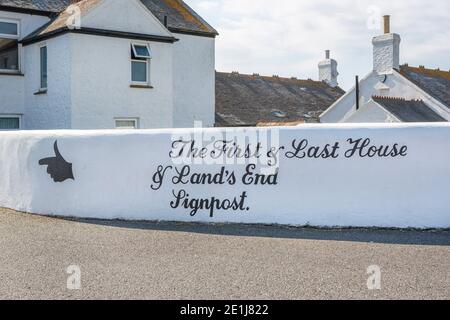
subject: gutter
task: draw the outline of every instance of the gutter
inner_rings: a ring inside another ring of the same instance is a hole
[[[24,46],[30,45],[38,42],[59,36],[68,33],[91,35],[109,37],[128,39],[148,41],[168,43],[173,43],[180,40],[174,37],[145,34],[125,32],[92,28],[70,29],[63,27],[50,32],[46,33],[42,35],[33,36],[24,39],[19,42]]]

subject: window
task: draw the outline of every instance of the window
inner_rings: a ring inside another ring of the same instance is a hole
[[[0,20],[0,71],[19,71],[19,48],[18,44],[19,34],[19,23],[11,20]]]
[[[124,118],[122,119],[115,119],[115,125],[116,129],[138,129],[138,119],[136,118]]]
[[[43,46],[41,47],[40,48],[40,86],[41,90],[43,90],[47,89],[47,46]]]
[[[20,128],[20,117],[18,116],[6,116],[0,115],[0,130],[19,130]]]
[[[151,57],[150,50],[148,45],[138,44],[131,44],[131,77],[132,83],[137,84],[142,84],[149,85],[149,65]]]
[[[145,59],[149,59],[151,58],[149,49],[147,45],[142,45],[132,44],[132,49],[134,56],[134,58]]]

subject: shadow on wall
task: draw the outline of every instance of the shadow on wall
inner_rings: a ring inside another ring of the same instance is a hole
[[[171,232],[191,233],[222,236],[275,238],[286,239],[296,239],[322,241],[335,241],[383,244],[421,245],[446,246],[450,246],[450,230],[419,230],[397,229],[354,228],[342,229],[324,229],[308,227],[295,227],[264,225],[222,224],[189,223],[171,222],[157,222],[110,220],[82,219],[75,219],[61,218],[59,219],[81,223],[91,224],[114,228],[124,228],[154,231]]]

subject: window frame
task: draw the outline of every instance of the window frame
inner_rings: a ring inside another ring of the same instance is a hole
[[[145,43],[132,43],[131,45],[133,53],[134,53],[134,57],[140,59],[146,59],[148,60],[152,58],[151,55],[151,53],[149,45]],[[148,52],[148,56],[141,55],[137,54],[136,46],[141,47],[146,47]]]
[[[15,131],[22,130],[22,115],[14,114],[0,114],[0,119],[7,118],[17,118],[19,121],[19,128],[17,129],[0,129],[0,133],[2,131]]]
[[[16,35],[6,34],[0,33],[0,38],[14,40],[18,41],[17,42],[17,50],[18,54],[17,69],[6,69],[0,68],[0,73],[9,73],[11,74],[20,73],[21,67],[21,47],[19,43],[20,36],[21,32],[21,27],[20,20],[4,18],[0,18],[0,22],[11,23],[16,24],[17,28],[17,33]]]
[[[46,91],[48,88],[48,47],[46,43],[42,43],[44,44],[39,45],[39,91]],[[46,85],[44,88],[42,85],[42,70],[42,51],[40,51],[44,48],[45,48],[46,54]]]
[[[114,122],[115,126],[114,126],[116,130],[138,130],[139,128],[139,118],[133,117],[128,117],[130,118],[125,117],[121,117],[119,118],[114,118]],[[117,127],[117,122],[119,121],[133,121],[135,125],[133,129],[131,128],[129,128]]]
[[[131,73],[131,84],[134,85],[148,85],[150,84],[149,69],[149,61],[147,60],[143,60],[131,59],[131,65],[130,63]],[[144,81],[137,81],[133,80],[133,64],[134,62],[141,63],[145,63],[146,76],[146,80]]]
[[[151,53],[151,49],[149,44],[148,43],[136,42],[132,42],[131,44],[130,57],[130,71],[131,85],[144,86],[150,86],[151,81],[150,83],[151,78],[150,76],[151,58],[152,60]],[[146,76],[146,80],[144,81],[134,81],[133,78],[133,62],[144,63],[145,63]],[[142,56],[136,54],[136,51],[135,46],[146,46],[148,50],[150,56],[146,57]]]

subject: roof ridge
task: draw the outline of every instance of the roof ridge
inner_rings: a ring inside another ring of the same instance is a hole
[[[401,66],[401,69],[406,68],[414,72],[416,72],[430,76],[438,76],[446,78],[450,80],[450,69],[448,70],[441,70],[440,68],[434,69],[428,68],[422,65],[417,66],[419,67],[411,66],[409,64],[405,64]]]
[[[314,80],[309,78],[307,79],[302,79],[295,77],[284,77],[276,75],[269,76],[267,75],[262,75],[258,73],[249,74],[247,73],[241,73],[237,71],[227,72],[221,71],[217,71],[215,72],[227,75],[239,76],[255,78],[259,78],[277,80],[284,80],[291,81],[304,82],[325,83],[322,81]]]
[[[423,100],[421,99],[412,99],[408,100],[402,97],[397,97],[381,96],[373,95],[372,98],[376,100],[383,100],[396,101],[413,102],[423,102]]]

